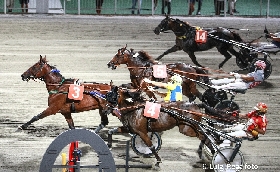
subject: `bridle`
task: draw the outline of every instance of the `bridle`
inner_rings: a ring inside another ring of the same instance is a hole
[[[166,17],[158,26],[160,32],[163,32],[168,33],[165,31],[170,30],[167,27],[170,22],[174,22],[181,27],[185,27],[187,29],[183,31],[173,31],[173,32],[179,40],[180,39],[185,39],[188,32],[189,32],[196,28],[188,25],[184,22],[178,19],[174,19],[170,17]]]
[[[51,66],[48,64],[44,62],[40,62],[40,67],[37,66],[39,65],[34,66],[26,72],[30,75],[27,79],[29,80],[30,79],[39,79],[41,81],[45,81],[45,77],[51,73],[59,73],[59,69],[58,71],[55,67]],[[52,69],[47,73],[39,77],[36,76],[42,71],[42,70],[44,66],[45,65],[46,65]],[[63,78],[60,74],[61,81],[58,83],[50,83],[46,85],[57,85],[57,84],[61,85],[64,81],[64,76]],[[37,71],[36,72],[31,72],[31,70],[33,71]],[[32,73],[33,73],[35,74],[33,75]]]
[[[42,71],[43,67],[46,63],[42,62],[41,61],[39,65],[39,63],[33,66],[29,69],[26,71],[26,72],[28,76],[26,79],[27,79],[27,81],[31,79],[38,79],[42,81],[44,80],[44,76],[38,77],[36,77],[39,72]],[[40,65],[39,67],[37,66]],[[35,71],[37,72],[34,72]]]

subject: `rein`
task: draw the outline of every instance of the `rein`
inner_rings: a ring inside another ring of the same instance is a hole
[[[239,122],[236,120],[230,120],[223,118],[222,118],[215,116],[210,115],[198,112],[191,111],[178,108],[174,107],[168,107],[161,104],[161,110],[162,108],[165,109],[170,109],[178,111],[182,111],[195,115],[199,117],[207,117],[223,121],[232,122]],[[145,104],[138,104],[140,105],[132,106],[124,107],[119,109],[118,107],[117,109],[118,111],[129,110],[134,110],[142,108],[146,107],[145,106]],[[184,116],[180,114],[180,118],[184,119],[186,117],[182,118],[181,116]],[[170,113],[170,110],[166,110],[169,111],[165,113]],[[165,112],[164,110],[163,112]]]

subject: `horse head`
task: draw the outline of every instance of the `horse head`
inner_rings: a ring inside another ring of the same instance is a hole
[[[51,70],[50,66],[47,63],[46,56],[43,58],[40,54],[40,60],[32,66],[26,71],[21,75],[23,81],[29,81],[31,79],[38,79],[43,80],[45,75],[47,74],[47,72]]]
[[[154,29],[154,33],[158,35],[159,35],[160,32],[163,32],[168,30],[172,30],[176,36],[183,36],[188,32],[190,28],[192,28],[189,24],[189,23],[182,21],[178,19],[174,19],[168,16],[166,16],[166,18],[162,20],[160,24]]]
[[[119,66],[121,64],[126,64],[129,57],[131,53],[126,47],[126,46],[122,48],[118,50],[118,51],[115,55],[107,64],[108,68],[112,68],[110,69],[115,70],[117,66]]]
[[[144,98],[142,96],[142,90],[138,89],[128,89],[120,87],[117,87],[113,88],[113,91],[115,95],[117,91],[118,99],[117,103],[119,108],[130,106],[132,106],[139,103],[140,102],[144,102]]]
[[[169,30],[170,30],[169,25],[169,21],[174,19],[172,19],[172,18],[167,15],[166,16],[154,30],[154,32],[157,36],[158,35],[162,32]]]
[[[44,58],[41,56],[40,55],[40,60],[32,66],[26,71],[21,75],[23,81],[28,81],[31,79],[38,79],[46,82],[47,83],[61,83],[64,79],[64,78],[60,73],[60,72],[56,67],[52,66],[47,63],[46,56]]]

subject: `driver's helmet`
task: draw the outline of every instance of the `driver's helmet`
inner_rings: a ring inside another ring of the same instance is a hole
[[[174,75],[170,78],[173,83],[181,85],[183,80],[182,80],[181,76],[178,75],[176,74]]]
[[[254,109],[259,111],[263,113],[266,113],[267,111],[267,105],[265,103],[259,102],[254,108]]]
[[[265,69],[266,67],[266,63],[265,62],[261,60],[257,60],[254,64],[254,66],[261,69]]]

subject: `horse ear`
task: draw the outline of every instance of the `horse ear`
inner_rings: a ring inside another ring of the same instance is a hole
[[[46,63],[47,62],[46,58],[46,54],[44,58],[43,59],[41,55],[41,59],[40,62],[42,63]]]
[[[42,56],[40,54],[40,64],[42,61]]]

